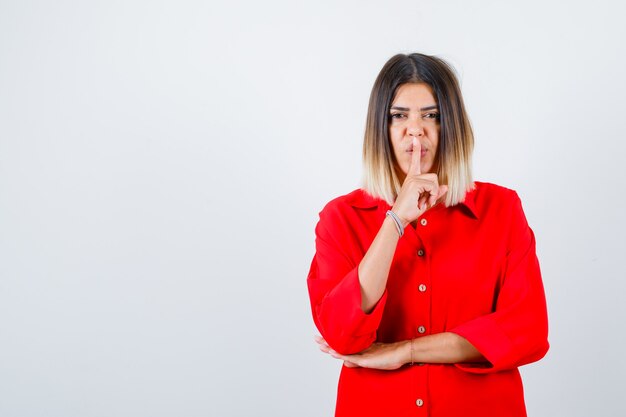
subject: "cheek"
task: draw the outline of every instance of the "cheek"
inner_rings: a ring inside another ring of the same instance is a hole
[[[389,131],[389,139],[391,143],[394,152],[398,157],[400,149],[401,137],[402,136],[398,135],[397,129],[390,128]]]
[[[439,141],[439,137],[440,133],[438,128],[433,128],[429,135],[428,134],[431,149],[436,150],[438,146]]]
[[[410,165],[411,160],[411,156],[404,151],[402,150],[396,150],[395,154],[398,167],[402,172],[407,173]]]

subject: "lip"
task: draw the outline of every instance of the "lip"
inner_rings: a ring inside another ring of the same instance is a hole
[[[426,156],[424,155],[429,151],[426,149],[422,148],[420,153],[420,157]],[[406,152],[410,154],[414,153],[413,152],[412,149],[408,149]]]

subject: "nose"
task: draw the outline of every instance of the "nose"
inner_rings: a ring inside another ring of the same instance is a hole
[[[410,136],[414,136],[417,137],[422,136],[424,132],[422,124],[420,118],[409,118],[407,121],[407,132]]]

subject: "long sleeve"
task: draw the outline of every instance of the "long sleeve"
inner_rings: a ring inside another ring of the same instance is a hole
[[[527,223],[519,198],[516,194],[512,212],[511,230],[507,244],[506,264],[493,313],[474,319],[458,326],[451,331],[464,337],[477,348],[490,363],[491,367],[483,367],[466,364],[457,364],[459,368],[472,373],[487,373],[510,369],[539,360],[545,355],[549,347],[547,339],[548,327],[546,304],[540,269],[536,253],[534,234]]]
[[[352,221],[337,210],[325,209],[320,214],[320,220],[316,227],[316,252],[312,261],[307,281],[314,321],[318,329],[331,347],[340,353],[347,354],[359,352],[370,346],[376,338],[376,332],[381,320],[387,296],[385,292],[372,312],[365,314],[361,308],[361,292],[358,274],[358,266],[364,255],[364,248],[359,239],[358,221]]]

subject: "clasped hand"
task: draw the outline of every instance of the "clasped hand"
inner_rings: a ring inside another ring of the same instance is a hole
[[[394,370],[399,368],[408,362],[410,357],[407,357],[407,350],[410,356],[410,341],[405,341],[393,343],[375,343],[361,352],[350,355],[343,355],[333,350],[321,336],[316,336],[315,339],[318,344],[321,351],[326,353],[337,359],[343,360],[345,367],[360,367],[384,370]]]

